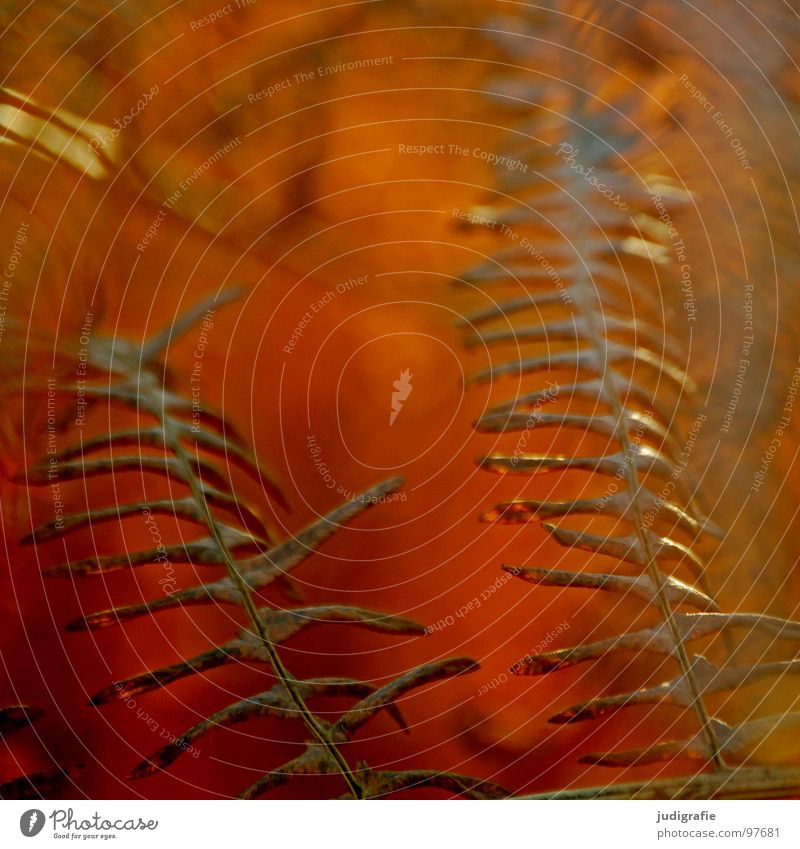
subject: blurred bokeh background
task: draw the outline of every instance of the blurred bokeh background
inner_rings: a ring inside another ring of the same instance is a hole
[[[566,622],[565,646],[585,639],[603,619],[605,602],[501,580],[500,564],[585,563],[560,549],[537,525],[498,527],[477,521],[498,500],[551,493],[556,482],[494,477],[474,465],[498,440],[472,429],[491,397],[508,397],[514,388],[465,387],[465,377],[486,364],[486,351],[464,349],[457,319],[483,302],[481,294],[454,285],[459,272],[503,246],[501,235],[459,225],[458,212],[491,199],[496,180],[489,153],[534,143],[525,105],[489,97],[499,77],[528,81],[556,95],[575,62],[568,26],[583,17],[595,28],[589,62],[648,100],[639,120],[643,164],[691,191],[692,201],[672,213],[689,259],[698,321],[677,329],[689,339],[689,370],[704,390],[700,408],[708,417],[691,462],[714,519],[729,532],[711,564],[727,604],[790,617],[798,604],[796,422],[791,418],[757,493],[750,487],[775,436],[800,353],[797,347],[797,17],[792,4],[645,2],[635,8],[614,2],[520,5],[490,2],[198,2],[9,2],[0,10],[2,261],[19,250],[9,288],[0,353],[4,389],[0,703],[36,704],[46,713],[0,755],[3,776],[58,763],[70,766],[65,797],[228,797],[292,755],[305,733],[299,724],[263,719],[204,738],[199,752],[151,779],[129,783],[126,772],[161,744],[151,725],[123,704],[91,709],[87,699],[109,682],[189,656],[230,637],[243,622],[234,608],[179,611],[94,633],[65,633],[64,626],[80,615],[158,593],[157,567],[79,580],[42,578],[43,565],[147,544],[149,531],[138,519],[35,548],[17,542],[50,511],[49,494],[19,487],[12,476],[46,455],[44,400],[18,391],[51,375],[54,351],[79,353],[81,330],[90,314],[94,333],[142,341],[207,294],[241,285],[243,298],[218,311],[204,358],[203,403],[225,412],[276,476],[292,509],[283,511],[244,477],[236,485],[265,512],[276,534],[285,537],[372,483],[399,474],[406,478],[402,499],[377,506],[333,538],[296,573],[307,599],[353,604],[443,625],[424,638],[398,640],[352,629],[318,629],[293,641],[283,655],[297,677],[332,673],[381,682],[433,657],[468,654],[481,662],[480,672],[412,694],[402,702],[412,733],[402,736],[382,717],[347,752],[352,761],[458,770],[528,792],[611,780],[608,771],[575,763],[583,753],[649,737],[648,727],[675,722],[674,712],[652,710],[591,726],[547,726],[554,709],[606,689],[609,670],[591,667],[540,679],[509,677],[507,667]],[[232,700],[264,689],[264,670],[238,664],[141,698],[143,710],[174,735]],[[71,507],[164,492],[163,484],[132,476],[63,487]],[[195,332],[168,351],[169,368],[188,393]],[[333,779],[306,779],[280,792],[296,797],[340,793]],[[753,347],[733,418],[724,419],[737,384],[741,344],[752,334]],[[411,393],[390,425],[393,385],[405,370],[413,374]],[[773,692],[773,713],[792,706],[792,691]],[[640,678],[646,663],[620,671],[616,685]],[[550,449],[555,436],[536,433],[527,449]],[[735,149],[712,113],[721,113],[741,144]],[[652,768],[614,773],[614,780],[646,777]],[[110,419],[96,416],[86,433],[108,429]],[[182,583],[197,575],[191,566],[175,566]],[[613,616],[633,618],[635,606],[618,605]],[[457,612],[481,595],[486,599],[466,616]],[[690,424],[697,410],[678,412]]]

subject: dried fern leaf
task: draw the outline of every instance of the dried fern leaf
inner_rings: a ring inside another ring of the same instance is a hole
[[[474,672],[478,665],[470,658],[455,658],[426,664],[408,672],[366,696],[331,725],[331,732],[338,741],[346,742],[362,727],[381,711],[392,709],[396,700],[412,689],[431,682]],[[413,787],[430,786],[445,790],[455,795],[465,795],[471,798],[503,798],[510,795],[509,791],[495,784],[454,774],[414,771],[375,773],[363,768],[363,784],[369,797],[381,797],[396,791]],[[258,780],[242,794],[242,798],[258,798],[270,790],[285,783],[292,775],[329,774],[334,771],[334,765],[327,753],[316,744],[309,744],[302,754]]]
[[[669,232],[654,203],[684,202],[688,197],[657,172],[648,173],[649,157],[633,117],[648,111],[639,92],[618,84],[614,71],[591,64],[592,26],[574,23],[579,60],[569,72],[575,86],[541,84],[524,71],[493,87],[502,105],[539,114],[522,127],[506,154],[525,163],[527,168],[501,172],[497,202],[474,208],[471,220],[484,222],[516,243],[458,277],[462,286],[487,293],[488,306],[473,311],[461,324],[470,331],[465,343],[491,355],[496,348],[512,351],[469,378],[472,384],[515,379],[518,396],[487,411],[476,425],[479,431],[494,434],[565,429],[607,438],[611,448],[595,457],[554,453],[498,452],[479,459],[479,466],[498,474],[532,475],[577,471],[618,482],[603,498],[509,501],[485,512],[482,520],[510,524],[536,521],[560,545],[634,566],[635,575],[516,566],[504,568],[521,579],[541,587],[577,588],[621,594],[658,611],[658,625],[571,647],[526,656],[511,668],[518,675],[544,674],[622,652],[651,652],[667,657],[680,673],[664,683],[620,694],[598,696],[558,712],[550,721],[560,723],[593,720],[632,705],[669,705],[693,715],[697,733],[688,740],[658,740],[643,748],[583,756],[581,762],[626,768],[673,758],[700,762],[712,772],[685,782],[625,785],[618,794],[632,796],[661,792],[687,799],[704,787],[710,795],[742,794],[751,780],[753,790],[796,784],[793,770],[730,770],[728,760],[742,760],[771,734],[796,728],[796,714],[758,717],[732,727],[710,709],[707,696],[798,671],[797,662],[769,660],[738,666],[729,652],[709,660],[690,651],[691,641],[721,632],[731,647],[730,630],[740,628],[786,640],[798,639],[800,624],[755,613],[724,613],[710,587],[704,550],[721,534],[697,505],[697,485],[687,472],[686,451],[674,427],[673,405],[691,406],[699,389],[681,363],[681,345],[672,332],[654,324],[651,316],[663,316],[665,328],[675,314],[657,286],[674,271]],[[598,533],[591,529],[596,516],[622,520],[631,530]],[[616,93],[598,108],[581,82],[591,78],[594,89]],[[670,132],[670,123],[649,118],[643,124],[653,136]],[[575,793],[611,799],[617,791],[596,788]],[[570,411],[574,399],[595,404],[592,413]],[[571,377],[566,388],[550,378],[543,388],[540,380],[565,372]],[[581,529],[545,520],[584,518]],[[541,412],[541,406],[566,403],[567,412]],[[634,303],[650,313],[644,323],[634,312]],[[539,380],[540,389],[525,391],[531,377]],[[667,392],[675,399],[668,408],[661,402]]]
[[[438,786],[458,794],[470,794],[481,782],[461,776],[415,773],[413,781],[402,773],[382,774],[351,766],[339,746],[380,711],[386,711],[404,731],[406,726],[395,701],[409,689],[475,670],[474,660],[458,659],[426,664],[379,688],[357,679],[327,675],[299,681],[285,667],[278,648],[308,628],[348,625],[391,636],[424,635],[424,626],[406,618],[339,604],[292,607],[259,606],[254,594],[275,585],[292,599],[290,573],[344,526],[403,485],[400,477],[370,487],[287,539],[277,542],[255,507],[242,501],[229,472],[234,465],[261,484],[266,497],[283,504],[276,482],[221,414],[204,415],[200,423],[190,418],[193,406],[169,388],[175,383],[162,359],[172,342],[204,315],[211,303],[204,301],[138,346],[128,340],[92,335],[88,361],[92,373],[84,392],[93,405],[102,402],[134,411],[143,424],[80,440],[17,478],[31,486],[48,485],[55,464],[60,482],[133,473],[163,477],[186,492],[176,499],[148,499],[79,511],[34,528],[24,541],[29,544],[64,538],[82,530],[139,515],[161,515],[187,521],[199,528],[197,538],[137,551],[122,551],[58,564],[45,570],[47,575],[77,577],[148,566],[163,560],[225,570],[222,576],[145,601],[88,614],[66,626],[70,632],[110,627],[161,612],[193,605],[235,605],[243,610],[247,622],[232,640],[187,659],[113,683],[91,697],[95,707],[156,691],[188,676],[203,674],[233,661],[266,664],[278,682],[268,690],[225,706],[134,767],[130,779],[141,779],[169,766],[197,739],[216,729],[264,716],[303,721],[313,741],[303,755],[268,775],[244,795],[256,795],[296,774],[339,774],[353,798],[390,793],[391,787]],[[331,695],[351,699],[356,703],[333,723],[311,710],[306,701]]]

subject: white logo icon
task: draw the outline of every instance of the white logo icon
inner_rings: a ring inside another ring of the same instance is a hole
[[[392,397],[390,419],[390,426],[392,426],[403,407],[403,403],[408,399],[412,390],[411,380],[413,376],[408,369],[401,372],[399,379],[393,382],[393,386],[396,391],[392,393]]]

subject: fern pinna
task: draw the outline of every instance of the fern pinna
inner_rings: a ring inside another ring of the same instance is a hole
[[[155,599],[89,614],[67,627],[73,631],[124,625],[131,620],[187,605],[234,605],[244,609],[247,623],[230,641],[183,661],[115,682],[91,698],[94,705],[130,699],[235,661],[266,664],[277,682],[270,689],[229,705],[169,742],[137,766],[129,776],[137,780],[165,768],[189,750],[200,737],[221,726],[228,726],[261,716],[303,720],[310,739],[297,757],[267,772],[240,795],[254,798],[298,775],[340,775],[347,797],[368,798],[423,786],[477,798],[506,795],[502,788],[454,774],[422,770],[410,771],[370,770],[366,764],[351,765],[346,758],[346,743],[377,714],[385,710],[407,731],[396,701],[413,688],[473,671],[478,665],[467,657],[434,661],[411,670],[379,688],[354,678],[322,676],[299,681],[286,667],[278,648],[300,632],[318,626],[350,625],[390,635],[424,634],[424,627],[408,619],[344,605],[260,606],[255,596],[274,584],[295,601],[290,572],[338,529],[403,484],[401,478],[390,479],[358,495],[287,540],[276,541],[254,508],[235,492],[228,467],[234,464],[258,481],[271,498],[280,499],[279,490],[225,418],[205,411],[198,417],[194,403],[175,390],[178,381],[163,362],[167,346],[236,292],[193,307],[143,344],[93,333],[87,350],[85,376],[62,387],[71,398],[80,397],[84,417],[100,402],[126,408],[136,416],[132,427],[76,440],[76,444],[49,454],[46,462],[21,476],[29,486],[59,483],[131,472],[168,478],[171,497],[112,504],[63,515],[33,530],[26,542],[37,544],[143,513],[149,523],[157,515],[172,516],[201,528],[196,539],[165,545],[161,542],[151,549],[95,556],[48,567],[50,576],[85,576],[168,563],[188,563],[201,568],[224,567],[225,575],[184,589],[170,587]],[[309,703],[317,697],[350,697],[352,706],[332,721],[310,709]],[[172,485],[184,491],[172,498]]]
[[[53,767],[0,781],[0,800],[43,798],[58,792],[63,785],[68,772],[57,765]],[[8,738],[33,724],[42,714],[41,709],[26,705],[12,705],[0,708],[0,738],[5,746],[9,746]]]
[[[578,498],[511,500],[486,513],[483,520],[509,524],[539,522],[559,545],[616,560],[612,572],[513,565],[502,567],[537,587],[578,588],[625,595],[627,607],[617,607],[600,624],[601,630],[634,601],[650,610],[650,624],[592,642],[526,656],[510,667],[518,675],[547,675],[584,662],[607,664],[617,655],[660,657],[658,672],[669,679],[620,694],[600,695],[559,711],[549,721],[561,724],[603,719],[632,706],[668,706],[694,716],[694,735],[681,739],[657,739],[642,747],[583,755],[582,763],[624,768],[684,759],[701,767],[683,776],[552,792],[535,798],[681,798],[792,793],[800,786],[800,769],[753,760],[752,751],[777,732],[797,732],[800,714],[761,715],[757,698],[743,721],[723,719],[726,700],[713,698],[761,681],[773,688],[782,676],[800,671],[800,661],[773,659],[774,641],[800,641],[800,623],[740,610],[723,611],[711,589],[706,563],[721,532],[703,515],[688,467],[704,416],[695,387],[683,364],[688,354],[674,332],[692,320],[690,301],[680,304],[682,245],[671,220],[676,204],[688,202],[690,196],[661,174],[652,148],[671,131],[664,109],[592,57],[593,27],[587,23],[565,42],[573,71],[556,83],[538,67],[492,85],[494,97],[507,107],[535,112],[537,118],[514,132],[521,141],[504,153],[496,201],[473,209],[464,219],[489,226],[509,246],[459,277],[460,283],[483,293],[487,304],[464,319],[472,346],[513,346],[514,355],[473,376],[478,384],[513,376],[518,382],[516,397],[489,409],[476,424],[479,432],[516,435],[516,449],[482,457],[479,465],[492,472],[536,477],[545,473],[585,473]],[[532,433],[554,428],[565,441],[569,431],[583,432],[576,454],[532,453],[524,449]],[[685,440],[679,436],[676,410],[696,412],[695,424]],[[529,35],[515,56],[532,55]]]

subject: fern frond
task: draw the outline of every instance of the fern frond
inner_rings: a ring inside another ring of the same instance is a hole
[[[484,294],[488,302],[460,323],[471,331],[466,344],[486,350],[512,345],[514,354],[474,375],[472,383],[517,379],[517,397],[489,409],[476,425],[480,432],[522,435],[513,454],[497,452],[478,460],[481,467],[496,473],[530,476],[560,472],[583,472],[595,480],[612,479],[602,496],[569,500],[519,500],[504,503],[485,513],[482,519],[507,524],[537,521],[559,545],[611,558],[619,564],[614,571],[597,573],[514,565],[503,568],[532,585],[618,593],[658,612],[659,625],[524,658],[510,668],[518,675],[540,675],[621,652],[654,652],[675,663],[679,674],[662,683],[625,693],[598,697],[559,711],[549,721],[560,724],[596,719],[635,705],[662,705],[691,713],[697,733],[688,739],[656,741],[638,749],[585,755],[581,762],[620,768],[683,758],[713,772],[674,780],[548,794],[546,798],[693,797],[701,793],[723,796],[765,791],[790,792],[797,784],[797,770],[749,767],[751,752],[774,734],[796,730],[798,714],[756,717],[730,725],[713,712],[708,697],[800,671],[797,660],[738,663],[730,631],[737,627],[796,642],[800,623],[753,613],[723,612],[708,580],[707,555],[722,532],[706,518],[697,501],[697,486],[687,471],[689,453],[675,425],[675,408],[696,409],[697,388],[683,364],[687,356],[674,332],[653,324],[654,318],[673,328],[679,326],[669,287],[676,291],[672,241],[661,211],[687,195],[652,168],[634,117],[645,113],[647,100],[588,59],[587,27],[574,33],[579,54],[572,87],[564,82],[551,98],[547,85],[527,85],[527,77],[515,77],[501,100],[532,112],[538,106],[539,124],[526,124],[526,141],[507,152],[525,162],[525,170],[502,170],[497,202],[477,207],[471,219],[483,222],[515,243],[459,278],[460,285]],[[519,448],[540,428],[584,433],[581,443],[606,439],[609,449],[599,454],[530,453]],[[728,649],[712,660],[694,650],[693,640],[720,633]],[[584,526],[577,529],[545,520],[584,517]],[[643,121],[656,134],[669,132],[669,121]],[[555,405],[567,405],[564,413],[541,412]],[[581,88],[591,76],[594,97]],[[597,518],[605,521],[603,532],[593,532]]]
[[[88,399],[133,411],[141,425],[83,439],[48,456],[47,462],[18,477],[32,487],[58,482],[135,473],[163,477],[186,492],[176,499],[148,499],[100,507],[61,516],[32,530],[24,541],[34,545],[136,515],[167,515],[196,525],[203,536],[190,541],[69,561],[44,570],[51,577],[76,577],[144,567],[160,561],[224,568],[224,576],[138,603],[87,614],[66,627],[72,631],[111,627],[167,610],[195,605],[233,605],[244,609],[248,621],[235,638],[191,658],[111,684],[91,698],[92,706],[127,700],[234,661],[267,665],[278,682],[268,690],[226,706],[191,728],[134,768],[129,777],[138,780],[170,766],[195,740],[218,728],[266,715],[303,721],[312,739],[303,755],[263,778],[243,794],[249,798],[285,782],[292,774],[339,774],[353,798],[366,798],[416,786],[431,786],[466,795],[508,794],[495,786],[447,773],[373,773],[365,766],[351,767],[341,749],[366,722],[385,710],[403,730],[408,729],[395,701],[412,688],[473,671],[478,665],[466,658],[437,661],[418,668],[379,688],[359,679],[335,677],[295,678],[284,664],[278,649],[297,634],[310,628],[347,625],[393,636],[424,635],[424,626],[406,618],[344,605],[284,607],[261,606],[260,592],[274,585],[294,599],[290,572],[342,527],[401,486],[402,478],[393,478],[368,489],[284,541],[277,541],[255,508],[236,493],[230,473],[231,464],[248,473],[272,500],[283,502],[278,485],[223,416],[203,413],[198,423],[192,404],[171,389],[177,383],[162,360],[168,346],[223,298],[200,304],[139,346],[123,338],[92,337],[88,360],[91,372],[81,390]],[[307,703],[324,695],[353,699],[354,705],[333,723],[313,711]]]

